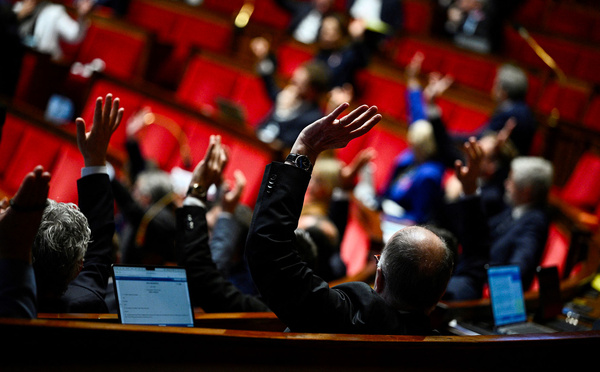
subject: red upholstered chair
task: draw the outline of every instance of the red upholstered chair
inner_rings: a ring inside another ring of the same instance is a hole
[[[376,190],[381,190],[386,184],[393,169],[394,162],[397,156],[403,151],[409,147],[404,135],[398,132],[382,127],[376,127],[367,134],[368,138],[366,143],[366,147],[371,147],[375,149],[377,154],[373,162],[375,166],[374,175],[374,181]]]
[[[543,21],[543,26],[544,30],[549,31],[555,34],[581,40],[590,40],[589,37],[599,16],[594,12],[587,12],[585,9],[576,7],[571,4],[559,4],[555,7],[551,7]]]
[[[541,114],[549,115],[554,108],[558,109],[561,119],[574,123],[579,123],[581,119],[591,92],[588,87],[571,84],[563,84],[555,81],[549,83],[545,86],[537,103],[536,108]]]
[[[178,17],[177,13],[171,9],[162,5],[158,2],[143,0],[131,0],[129,6],[125,19],[132,24],[142,28],[151,32],[155,35],[157,42],[167,42],[170,33],[177,21]]]
[[[235,83],[231,94],[230,99],[244,108],[244,112],[246,123],[252,127],[256,127],[272,108],[273,104],[266,91],[262,78],[251,73],[240,72]]]
[[[106,65],[104,72],[109,75],[122,79],[130,79],[140,75],[147,54],[149,42],[148,35],[144,31],[132,27],[118,26],[116,24],[98,20],[94,20],[87,33],[79,49],[76,60],[82,63],[86,64],[97,58],[102,59]]]
[[[279,44],[276,52],[277,56],[277,70],[281,77],[286,79],[290,78],[297,67],[313,59],[314,55],[314,50],[307,46],[294,41],[290,41]]]
[[[362,70],[357,75],[358,97],[358,101],[369,105],[376,105],[381,113],[390,115],[397,120],[406,121],[406,86],[402,81],[394,77],[386,76],[370,70]]]
[[[406,67],[416,52],[421,51],[425,56],[422,65],[422,72],[427,73],[435,71],[441,71],[445,62],[445,59],[448,51],[447,48],[443,48],[433,45],[421,40],[407,37],[405,37],[398,40],[395,53],[393,59],[395,63],[401,67]]]
[[[219,12],[230,15],[236,14],[242,7],[246,0],[230,0],[226,1],[220,0],[204,0],[202,5],[204,8]]]
[[[196,55],[190,61],[179,86],[176,93],[176,97],[179,101],[193,106],[208,114],[214,113],[217,108],[216,97],[230,97],[237,78],[239,74],[239,70],[231,68],[201,55]]]
[[[140,130],[137,135],[141,153],[145,158],[154,162],[162,169],[169,172],[173,166],[178,163],[181,156],[180,150],[181,146],[179,139],[180,133],[183,132],[189,119],[189,117],[175,110],[161,104],[153,100],[147,100],[142,103],[142,107],[149,107],[153,115],[154,121]]]
[[[237,169],[243,172],[247,182],[240,202],[253,208],[256,202],[262,179],[266,165],[272,161],[271,154],[266,148],[255,146],[241,139],[232,137],[223,142],[229,149],[229,162],[225,171],[224,177],[232,183],[234,180],[233,172]]]
[[[26,121],[8,113],[2,130],[2,135],[0,143],[0,159],[4,159],[0,163],[0,179],[2,179],[5,172],[11,163],[9,160],[12,158],[20,143],[24,132],[28,130],[29,125]]]
[[[586,152],[581,156],[566,183],[560,190],[553,190],[559,198],[572,205],[587,211],[593,211],[600,203],[600,175],[600,156],[591,152]]]
[[[426,35],[430,33],[431,29],[431,24],[433,16],[433,7],[431,2],[415,0],[403,0],[402,2],[404,18],[404,22],[403,29],[408,33],[413,34]]]
[[[81,169],[84,165],[83,158],[75,144],[65,142],[62,146],[60,153],[52,170],[51,169],[52,177],[50,184],[49,198],[58,202],[73,203],[78,204],[77,180],[81,177]]]
[[[600,131],[600,96],[594,96],[591,100],[587,108],[583,118],[583,124],[587,127]]]
[[[597,84],[600,83],[600,72],[598,68],[600,65],[600,50],[596,49],[585,48],[581,47],[579,57],[575,66],[573,74],[577,77],[583,80],[592,82]],[[598,22],[600,25],[600,20]]]
[[[440,72],[452,75],[457,83],[488,93],[491,91],[498,67],[498,63],[484,58],[478,58],[465,55],[464,53],[450,52],[446,57],[445,62]]]
[[[489,120],[489,113],[481,110],[463,105],[457,104],[454,107],[453,113],[450,120],[445,123],[448,131],[457,134],[461,133],[466,134],[472,133],[477,130]]]
[[[193,46],[194,47],[220,53],[228,52],[233,36],[233,27],[230,23],[218,18],[204,16],[200,14],[195,13],[193,14],[180,14],[169,35],[168,41],[175,44],[174,57],[180,58],[188,54]]]
[[[37,165],[41,165],[47,170],[51,170],[60,151],[63,142],[57,137],[33,126],[29,126],[25,131],[17,147],[11,157],[7,160],[9,163],[6,168],[2,182],[2,187],[4,191],[10,194],[14,194],[18,189],[25,175],[34,169]]]
[[[254,10],[251,17],[251,21],[265,25],[266,25],[276,30],[282,31],[286,30],[291,19],[291,15],[280,7],[272,0],[264,0],[255,2]]]

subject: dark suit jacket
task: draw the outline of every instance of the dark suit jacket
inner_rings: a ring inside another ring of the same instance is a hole
[[[291,166],[275,162],[267,166],[262,183],[246,245],[246,253],[253,279],[261,294],[275,314],[294,332],[315,332],[381,334],[431,334],[432,330],[428,319],[425,315],[400,312],[389,305],[368,284],[360,282],[350,282],[331,288],[306,265],[294,249],[295,234],[310,176],[307,172]]]
[[[477,293],[481,296],[481,289],[487,279],[485,265],[506,265],[511,264],[518,265],[521,271],[523,288],[527,289],[531,284],[535,275],[536,268],[539,264],[547,239],[549,220],[546,211],[541,208],[531,208],[516,220],[512,220],[512,208],[508,208],[494,216],[488,218],[483,214],[481,201],[478,196],[460,201],[460,209],[455,217],[461,221],[458,236],[463,248],[455,273],[448,286],[447,293],[447,298],[458,299],[469,299],[463,297],[463,293]],[[463,288],[464,282],[461,282],[460,277],[470,277],[469,288]]]
[[[307,15],[315,8],[312,1],[281,0],[280,0],[275,0],[275,3],[291,15],[290,23],[288,25],[288,32],[293,33],[298,26]]]
[[[77,182],[79,197],[79,207],[88,220],[91,231],[91,240],[84,258],[83,269],[75,279],[70,283],[66,292],[58,301],[44,301],[40,298],[39,312],[103,313],[109,312],[108,307],[105,301],[106,289],[110,275],[113,261],[112,251],[113,245],[112,241],[115,229],[114,216],[114,202],[111,190],[108,174],[94,174],[80,178]]]
[[[186,268],[189,284],[191,300],[194,307],[200,307],[206,312],[231,312],[270,311],[266,305],[256,297],[244,294],[225,278],[213,262],[209,245],[209,236],[205,209],[197,206],[185,206],[176,210],[177,230],[177,236],[176,247],[179,265]]]

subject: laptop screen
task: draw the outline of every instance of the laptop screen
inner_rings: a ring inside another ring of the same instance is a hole
[[[493,266],[488,269],[488,278],[491,302],[495,326],[499,326],[526,321],[526,312],[523,294],[520,271],[519,266]]]
[[[115,265],[113,267],[113,279],[121,324],[176,326],[194,327],[194,315],[189,294],[186,272],[183,267],[138,266]]]

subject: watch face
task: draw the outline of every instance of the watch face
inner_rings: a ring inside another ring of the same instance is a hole
[[[310,163],[309,159],[305,156],[301,156],[298,158],[301,162],[301,165],[303,169],[308,170],[310,167]]]

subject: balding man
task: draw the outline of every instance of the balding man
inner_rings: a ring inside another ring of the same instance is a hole
[[[366,133],[381,119],[376,107],[361,106],[339,120],[338,116],[348,107],[347,103],[341,105],[328,115],[305,128],[298,137],[285,163],[271,163],[266,169],[246,245],[246,253],[254,282],[271,310],[294,332],[362,333],[367,334],[435,334],[428,317],[444,292],[453,268],[453,255],[444,242],[434,233],[421,227],[406,228],[393,235],[384,248],[379,259],[374,288],[363,282],[349,282],[331,288],[305,264],[294,250],[295,231],[302,208],[305,194],[310,179],[312,166],[322,151],[344,147],[350,140]]]

